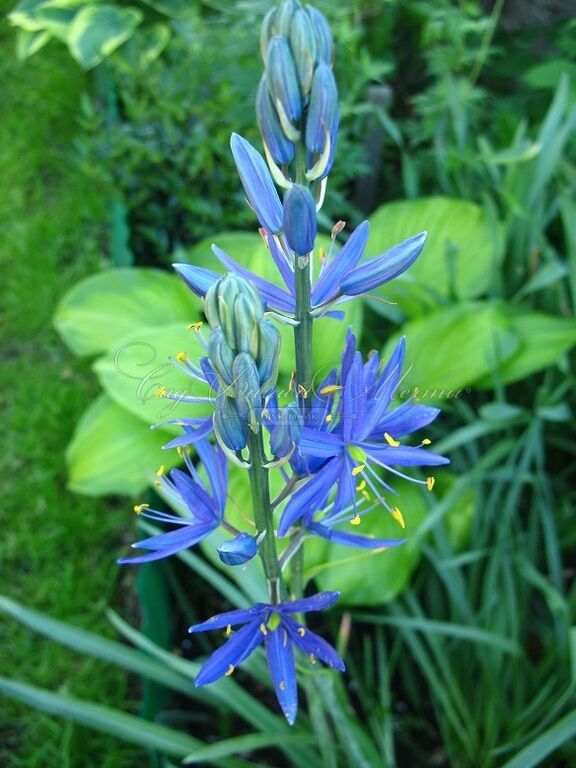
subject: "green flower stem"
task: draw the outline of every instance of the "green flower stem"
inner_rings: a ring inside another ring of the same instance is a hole
[[[275,604],[280,602],[282,589],[281,580],[281,573],[276,548],[273,516],[270,499],[268,471],[264,466],[264,453],[261,428],[257,433],[251,432],[248,445],[250,452],[251,466],[249,471],[254,518],[259,538],[259,553],[262,560],[265,575],[269,585],[270,603]]]

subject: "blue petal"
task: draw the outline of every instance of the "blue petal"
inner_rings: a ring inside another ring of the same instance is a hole
[[[281,624],[276,630],[267,630],[266,641],[266,646],[268,665],[273,682],[276,695],[281,708],[288,722],[291,726],[296,718],[298,706],[298,698],[294,658],[291,642],[287,631]]]
[[[283,203],[284,213],[284,233],[289,246],[297,255],[303,256],[313,252],[317,230],[317,215],[315,202],[308,188],[298,184],[293,184],[291,188],[286,192]]]
[[[271,237],[268,240],[268,245],[273,259],[277,267],[280,272],[288,290],[292,296],[295,296],[295,280],[294,273],[287,261],[285,256],[278,244],[275,238]]]
[[[426,426],[436,419],[440,413],[440,409],[422,405],[418,405],[411,402],[406,402],[400,406],[384,416],[372,433],[366,439],[373,439],[376,437],[381,437],[384,432],[387,432],[394,437],[410,434]]]
[[[257,620],[262,623],[270,609],[267,604],[258,603],[248,609],[238,609],[218,614],[201,623],[191,626],[188,631],[190,633],[195,633],[216,630],[247,623]]]
[[[338,479],[338,488],[334,504],[333,512],[336,513],[352,504],[356,505],[356,479],[352,472],[355,466],[355,463],[347,452],[344,455],[344,466]]]
[[[362,426],[365,420],[367,404],[366,389],[364,383],[362,356],[360,352],[356,352],[346,379],[342,383],[340,424],[342,424],[342,439],[344,443],[350,442],[351,436],[362,432]]]
[[[368,292],[390,281],[401,274],[413,264],[420,254],[423,248],[427,233],[423,232],[395,246],[383,254],[359,266],[347,275],[341,286],[342,292],[347,295],[357,295]]]
[[[342,470],[343,458],[339,456],[328,461],[326,465],[308,480],[305,486],[293,494],[282,513],[278,528],[278,536],[283,537],[294,523],[303,515],[313,513],[324,504],[332,487],[338,478]]]
[[[254,210],[261,225],[268,231],[275,234],[282,230],[283,222],[283,212],[281,202],[264,159],[247,141],[237,134],[233,133],[231,139],[231,148],[240,178],[250,204]]]
[[[275,108],[271,100],[265,74],[261,79],[256,98],[256,111],[257,119],[263,140],[276,164],[287,164],[291,162],[295,153],[295,146],[284,134]]]
[[[375,385],[372,393],[373,397],[369,405],[368,414],[361,428],[356,434],[363,440],[374,431],[384,416],[396,391],[402,375],[402,369],[405,353],[405,337],[402,337],[396,346],[384,370]]]
[[[195,686],[199,687],[214,682],[225,675],[231,668],[235,668],[250,655],[264,640],[264,636],[260,629],[261,619],[257,619],[233,634],[225,644],[213,653],[211,657],[205,662],[195,680]]]
[[[242,565],[250,561],[258,553],[258,546],[255,537],[245,532],[242,532],[232,539],[224,542],[218,547],[218,554],[221,561],[228,566],[235,566]]]
[[[314,288],[311,297],[313,306],[318,306],[335,297],[340,292],[340,285],[361,258],[367,243],[369,234],[369,223],[365,220],[353,231],[343,247],[334,259],[332,263],[326,266]]]
[[[246,279],[255,285],[265,302],[272,307],[281,311],[294,312],[295,308],[295,300],[290,294],[272,283],[264,279],[259,277],[241,265],[225,252],[217,246],[213,245],[212,250],[220,262],[230,271]]]
[[[228,463],[225,454],[218,445],[214,447],[208,440],[202,440],[195,443],[195,448],[208,476],[213,493],[218,503],[219,508],[223,510],[226,500],[228,481]]]
[[[305,455],[310,455],[322,458],[330,458],[339,454],[343,449],[343,442],[341,437],[328,432],[310,427],[304,427],[300,438],[299,445],[300,451]]]
[[[287,630],[293,642],[297,646],[308,655],[312,655],[330,667],[345,671],[345,664],[332,646],[322,638],[289,617],[285,617],[283,623]]]
[[[289,121],[293,124],[300,119],[302,112],[302,103],[296,67],[288,41],[284,36],[274,35],[268,44],[266,60],[266,71],[269,91],[274,105],[280,103]]]
[[[158,535],[137,543],[131,546],[152,550],[149,553],[130,558],[121,558],[116,561],[120,564],[136,564],[150,562],[167,557],[196,544],[210,534],[216,528],[215,524],[205,524],[201,526],[190,526]]]
[[[172,265],[175,270],[193,292],[200,297],[204,297],[209,289],[222,275],[207,269],[187,264],[176,263]]]
[[[212,433],[213,429],[212,416],[204,420],[191,419],[187,421],[199,423],[199,426],[195,428],[184,426],[185,434],[175,438],[163,446],[163,449],[169,449],[192,444],[206,437]]]
[[[365,451],[368,457],[383,465],[396,466],[436,466],[450,463],[447,458],[421,448],[402,446],[395,447],[385,446],[378,446],[371,443],[364,442],[359,444],[361,448]]]
[[[174,483],[175,487],[185,504],[192,514],[198,520],[206,522],[217,522],[221,519],[221,515],[215,502],[203,486],[196,482],[185,472],[177,468],[170,471],[170,477]]]
[[[387,548],[405,543],[406,538],[398,539],[379,539],[332,529],[320,523],[307,524],[307,529],[313,533],[336,544],[367,549],[376,549]]]
[[[312,596],[282,603],[279,607],[281,614],[295,614],[319,611],[325,610],[333,606],[337,601],[340,595],[339,591],[325,591],[327,592],[318,593]]]

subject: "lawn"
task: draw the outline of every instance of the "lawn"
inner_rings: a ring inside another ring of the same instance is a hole
[[[14,33],[3,21],[0,36],[4,52],[0,66],[3,89],[3,118],[0,124],[0,162],[3,183],[0,192],[0,218],[2,275],[0,396],[3,419],[1,464],[4,494],[0,570],[1,592],[26,604],[102,634],[111,634],[105,614],[106,605],[121,602],[119,569],[115,562],[131,521],[125,504],[75,496],[66,490],[65,448],[77,420],[96,389],[89,367],[73,358],[58,340],[50,319],[60,297],[74,282],[98,269],[104,256],[104,214],[99,193],[78,175],[70,159],[78,101],[87,81],[65,52],[56,48],[23,65],[14,59]],[[69,768],[80,767],[121,768],[136,764],[135,750],[116,740],[43,715],[5,698],[0,709],[0,763],[7,768]],[[80,658],[4,618],[0,621],[1,673],[37,684],[121,707],[127,696],[137,700],[137,690],[129,692],[124,674],[108,666]],[[11,4],[1,2],[3,16]]]

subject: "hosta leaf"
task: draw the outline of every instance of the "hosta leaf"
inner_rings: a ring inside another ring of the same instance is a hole
[[[427,402],[462,396],[464,387],[471,385],[510,358],[519,347],[518,337],[503,309],[497,304],[477,302],[461,304],[431,313],[424,318],[411,321],[404,326],[402,333],[407,337],[407,351],[403,377],[396,396],[399,402],[413,394]],[[389,355],[398,337],[394,337],[387,345],[384,355]]]
[[[69,474],[69,486],[73,491],[88,495],[100,495],[118,493],[133,496],[142,492],[154,477],[154,470],[163,462],[167,468],[180,462],[176,452],[161,451],[161,445],[166,442],[166,435],[151,431],[143,422],[115,404],[106,395],[101,395],[86,411],[77,426],[72,440],[68,447],[66,457]]]
[[[428,236],[422,253],[414,265],[402,276],[373,292],[375,297],[371,304],[378,312],[387,309],[381,301],[394,302],[405,315],[416,315],[431,307],[445,303],[448,298],[469,299],[481,296],[490,285],[497,258],[496,237],[482,208],[472,202],[441,197],[434,197],[385,204],[370,216],[370,237],[366,254],[372,258],[411,236],[427,230]]]
[[[142,18],[142,12],[134,8],[121,8],[110,5],[85,5],[75,16],[68,31],[67,40],[71,53],[81,66],[87,69],[95,66],[122,44],[131,37]]]
[[[155,327],[145,327],[118,340],[117,346],[106,355],[95,362],[94,369],[103,388],[112,400],[133,415],[150,425],[167,420],[183,417],[207,416],[214,411],[210,404],[189,404],[158,397],[154,394],[162,387],[180,396],[208,396],[210,391],[208,386],[191,378],[168,359],[183,351],[194,364],[206,353],[198,335],[181,323]],[[181,433],[180,427],[174,426],[167,428],[174,433]],[[163,439],[166,443],[166,434]]]
[[[124,336],[141,328],[180,321],[184,324],[198,320],[201,312],[201,303],[182,283],[175,275],[149,268],[131,268],[110,270],[90,277],[77,284],[64,296],[57,309],[54,319],[55,326],[66,344],[76,355],[92,355],[107,351]]]

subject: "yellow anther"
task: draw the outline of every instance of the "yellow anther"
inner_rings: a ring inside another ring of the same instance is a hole
[[[389,446],[393,447],[397,447],[400,445],[400,441],[394,439],[389,433],[385,432],[384,437]]]
[[[312,654],[310,654],[309,659],[310,657],[310,661],[312,664],[316,664],[316,659],[314,655]]]
[[[232,628],[231,625],[226,626],[225,635],[227,638],[231,636],[232,632]]]
[[[405,522],[402,514],[400,510],[396,507],[394,507],[391,511],[392,516],[399,524],[402,528],[405,528]]]
[[[156,476],[160,477],[165,474],[165,469],[164,465],[161,465],[156,471]]]
[[[158,488],[162,485],[160,481],[156,480],[157,481],[154,481],[153,485]]]
[[[135,505],[134,508],[134,512],[138,515],[140,515],[144,509],[149,508],[149,505],[145,503],[141,503],[143,504]]]
[[[358,466],[354,467],[351,471],[352,476],[356,476],[362,472],[365,468],[366,464],[359,464]]]
[[[435,483],[435,478],[431,476],[427,477],[426,481],[427,489],[431,492],[433,488]]]
[[[319,251],[319,259],[321,265],[326,259],[326,254],[325,250],[321,248]]]
[[[291,390],[294,388],[296,379],[296,372],[292,370],[289,382],[288,389]]]
[[[359,492],[363,492],[365,489],[367,485],[366,480],[362,480],[356,487],[356,490]]]
[[[319,393],[322,395],[331,394],[332,394],[341,390],[342,386],[333,384],[335,385],[328,385],[320,389]]]
[[[364,490],[363,492],[362,490],[362,496],[368,501],[370,501],[370,496],[368,492]]]
[[[198,332],[202,326],[204,324],[200,321],[198,322],[191,323],[186,326],[187,331],[188,330],[192,330],[196,332]]]
[[[180,352],[176,355],[176,359],[177,361],[182,363],[186,361],[186,353],[184,352]]]
[[[298,392],[305,400],[308,396],[308,392],[303,385],[299,384],[298,387]]]
[[[284,691],[286,687],[286,684],[284,680],[283,680],[279,682],[279,687],[281,691]]]
[[[268,632],[267,633],[267,629],[264,623],[261,623],[260,626],[260,630],[264,636],[266,636]]]
[[[330,423],[333,419],[333,418],[332,414],[328,414],[325,419],[326,424],[327,423]]]
[[[421,445],[426,446],[430,445],[432,441],[428,438],[424,438],[421,443]]]
[[[230,664],[228,669],[225,674],[225,676],[231,676],[233,673],[235,669],[234,665]]]
[[[306,633],[306,629],[303,627],[299,627],[297,631],[298,631],[298,634],[302,637],[304,637]]]
[[[359,514],[357,514],[350,520],[350,524],[356,526],[360,524],[361,522],[361,518]]]
[[[154,393],[154,396],[160,398],[164,397],[168,394],[169,390],[165,387],[160,385]]]

